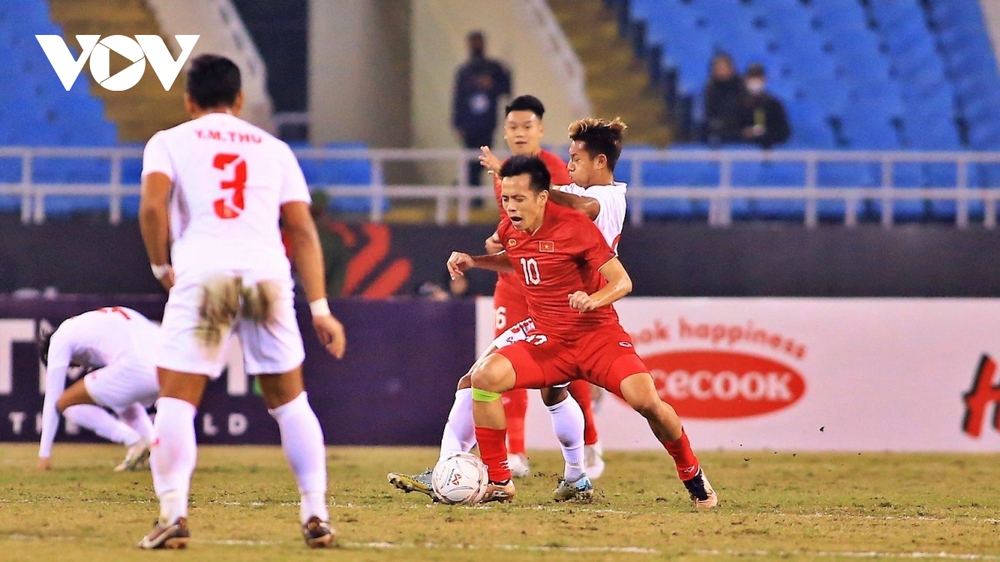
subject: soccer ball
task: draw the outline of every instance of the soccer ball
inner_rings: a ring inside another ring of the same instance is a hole
[[[432,479],[433,490],[444,504],[470,504],[477,503],[485,493],[489,480],[487,468],[480,458],[470,453],[455,453],[439,461],[433,470]]]

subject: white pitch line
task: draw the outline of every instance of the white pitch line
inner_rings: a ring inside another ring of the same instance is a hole
[[[989,561],[1000,560],[1000,556],[969,553],[929,552],[905,552],[845,551],[841,552],[833,551],[777,551],[755,550],[750,551],[730,550],[695,550],[694,554],[712,556],[737,556],[744,557],[748,556],[772,558],[783,557],[796,557],[800,556],[811,557],[850,558],[884,558],[907,559],[934,559],[957,560],[985,560]]]

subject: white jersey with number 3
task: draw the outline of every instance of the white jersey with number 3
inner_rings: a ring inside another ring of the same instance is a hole
[[[594,222],[613,251],[617,253],[626,213],[626,183],[616,182],[610,185],[596,185],[586,188],[573,184],[557,187],[562,191],[574,194],[574,195],[596,199],[600,205],[600,210]]]
[[[173,183],[170,203],[171,253],[173,266],[178,275],[225,270],[249,270],[283,279],[290,276],[290,266],[285,254],[278,223],[282,204],[293,201],[311,202],[308,187],[296,158],[287,144],[259,128],[228,113],[211,113],[155,134],[146,145],[143,160],[143,176],[156,172],[164,173]]]

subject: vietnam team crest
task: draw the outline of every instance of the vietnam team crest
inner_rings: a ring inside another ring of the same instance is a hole
[[[517,243],[517,241],[515,239],[511,238],[509,240],[508,238],[507,246],[510,247],[514,247]]]
[[[553,241],[539,241],[539,252],[553,253],[555,250],[555,246]]]

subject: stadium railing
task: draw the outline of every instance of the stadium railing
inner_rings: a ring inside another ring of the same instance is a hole
[[[704,217],[710,225],[726,228],[740,212],[733,209],[745,201],[795,201],[803,208],[796,219],[811,228],[820,224],[822,203],[833,202],[844,206],[835,219],[850,228],[858,224],[862,202],[880,204],[879,220],[886,229],[897,223],[894,203],[918,201],[954,203],[953,222],[959,228],[967,228],[980,207],[983,227],[996,229],[1000,186],[978,187],[969,178],[977,167],[992,166],[1000,169],[1000,152],[813,151],[795,150],[762,152],[753,150],[633,150],[622,154],[619,180],[628,182],[629,221],[636,226],[646,221],[651,213],[646,207],[655,201],[699,202],[705,210]],[[110,222],[115,225],[123,219],[123,201],[128,198],[134,201],[140,193],[138,164],[142,156],[141,148],[19,147],[0,147],[0,163],[20,162],[18,171],[0,176],[0,199],[14,200],[23,223],[43,223],[46,219],[47,197],[106,198]],[[434,201],[436,224],[448,224],[450,207],[456,206],[455,222],[467,225],[474,199],[493,200],[492,186],[477,187],[466,184],[465,164],[478,158],[478,151],[451,149],[348,149],[306,148],[294,150],[299,160],[365,160],[371,163],[371,181],[369,185],[312,184],[310,188],[324,191],[332,197],[370,197],[368,220],[383,222],[387,201],[421,199]],[[35,179],[36,163],[55,159],[109,162],[108,180],[96,182],[40,182]],[[386,184],[385,165],[395,162],[423,163],[452,162],[457,180],[448,184]],[[645,168],[661,163],[698,163],[717,165],[717,180],[695,187],[688,185],[652,185]],[[734,182],[736,167],[745,164],[781,163],[804,166],[804,181],[799,185],[756,185]],[[898,170],[908,165],[946,165],[954,168],[954,183],[930,187],[893,185]],[[862,165],[877,173],[876,184],[820,186],[820,166],[826,164]]]

